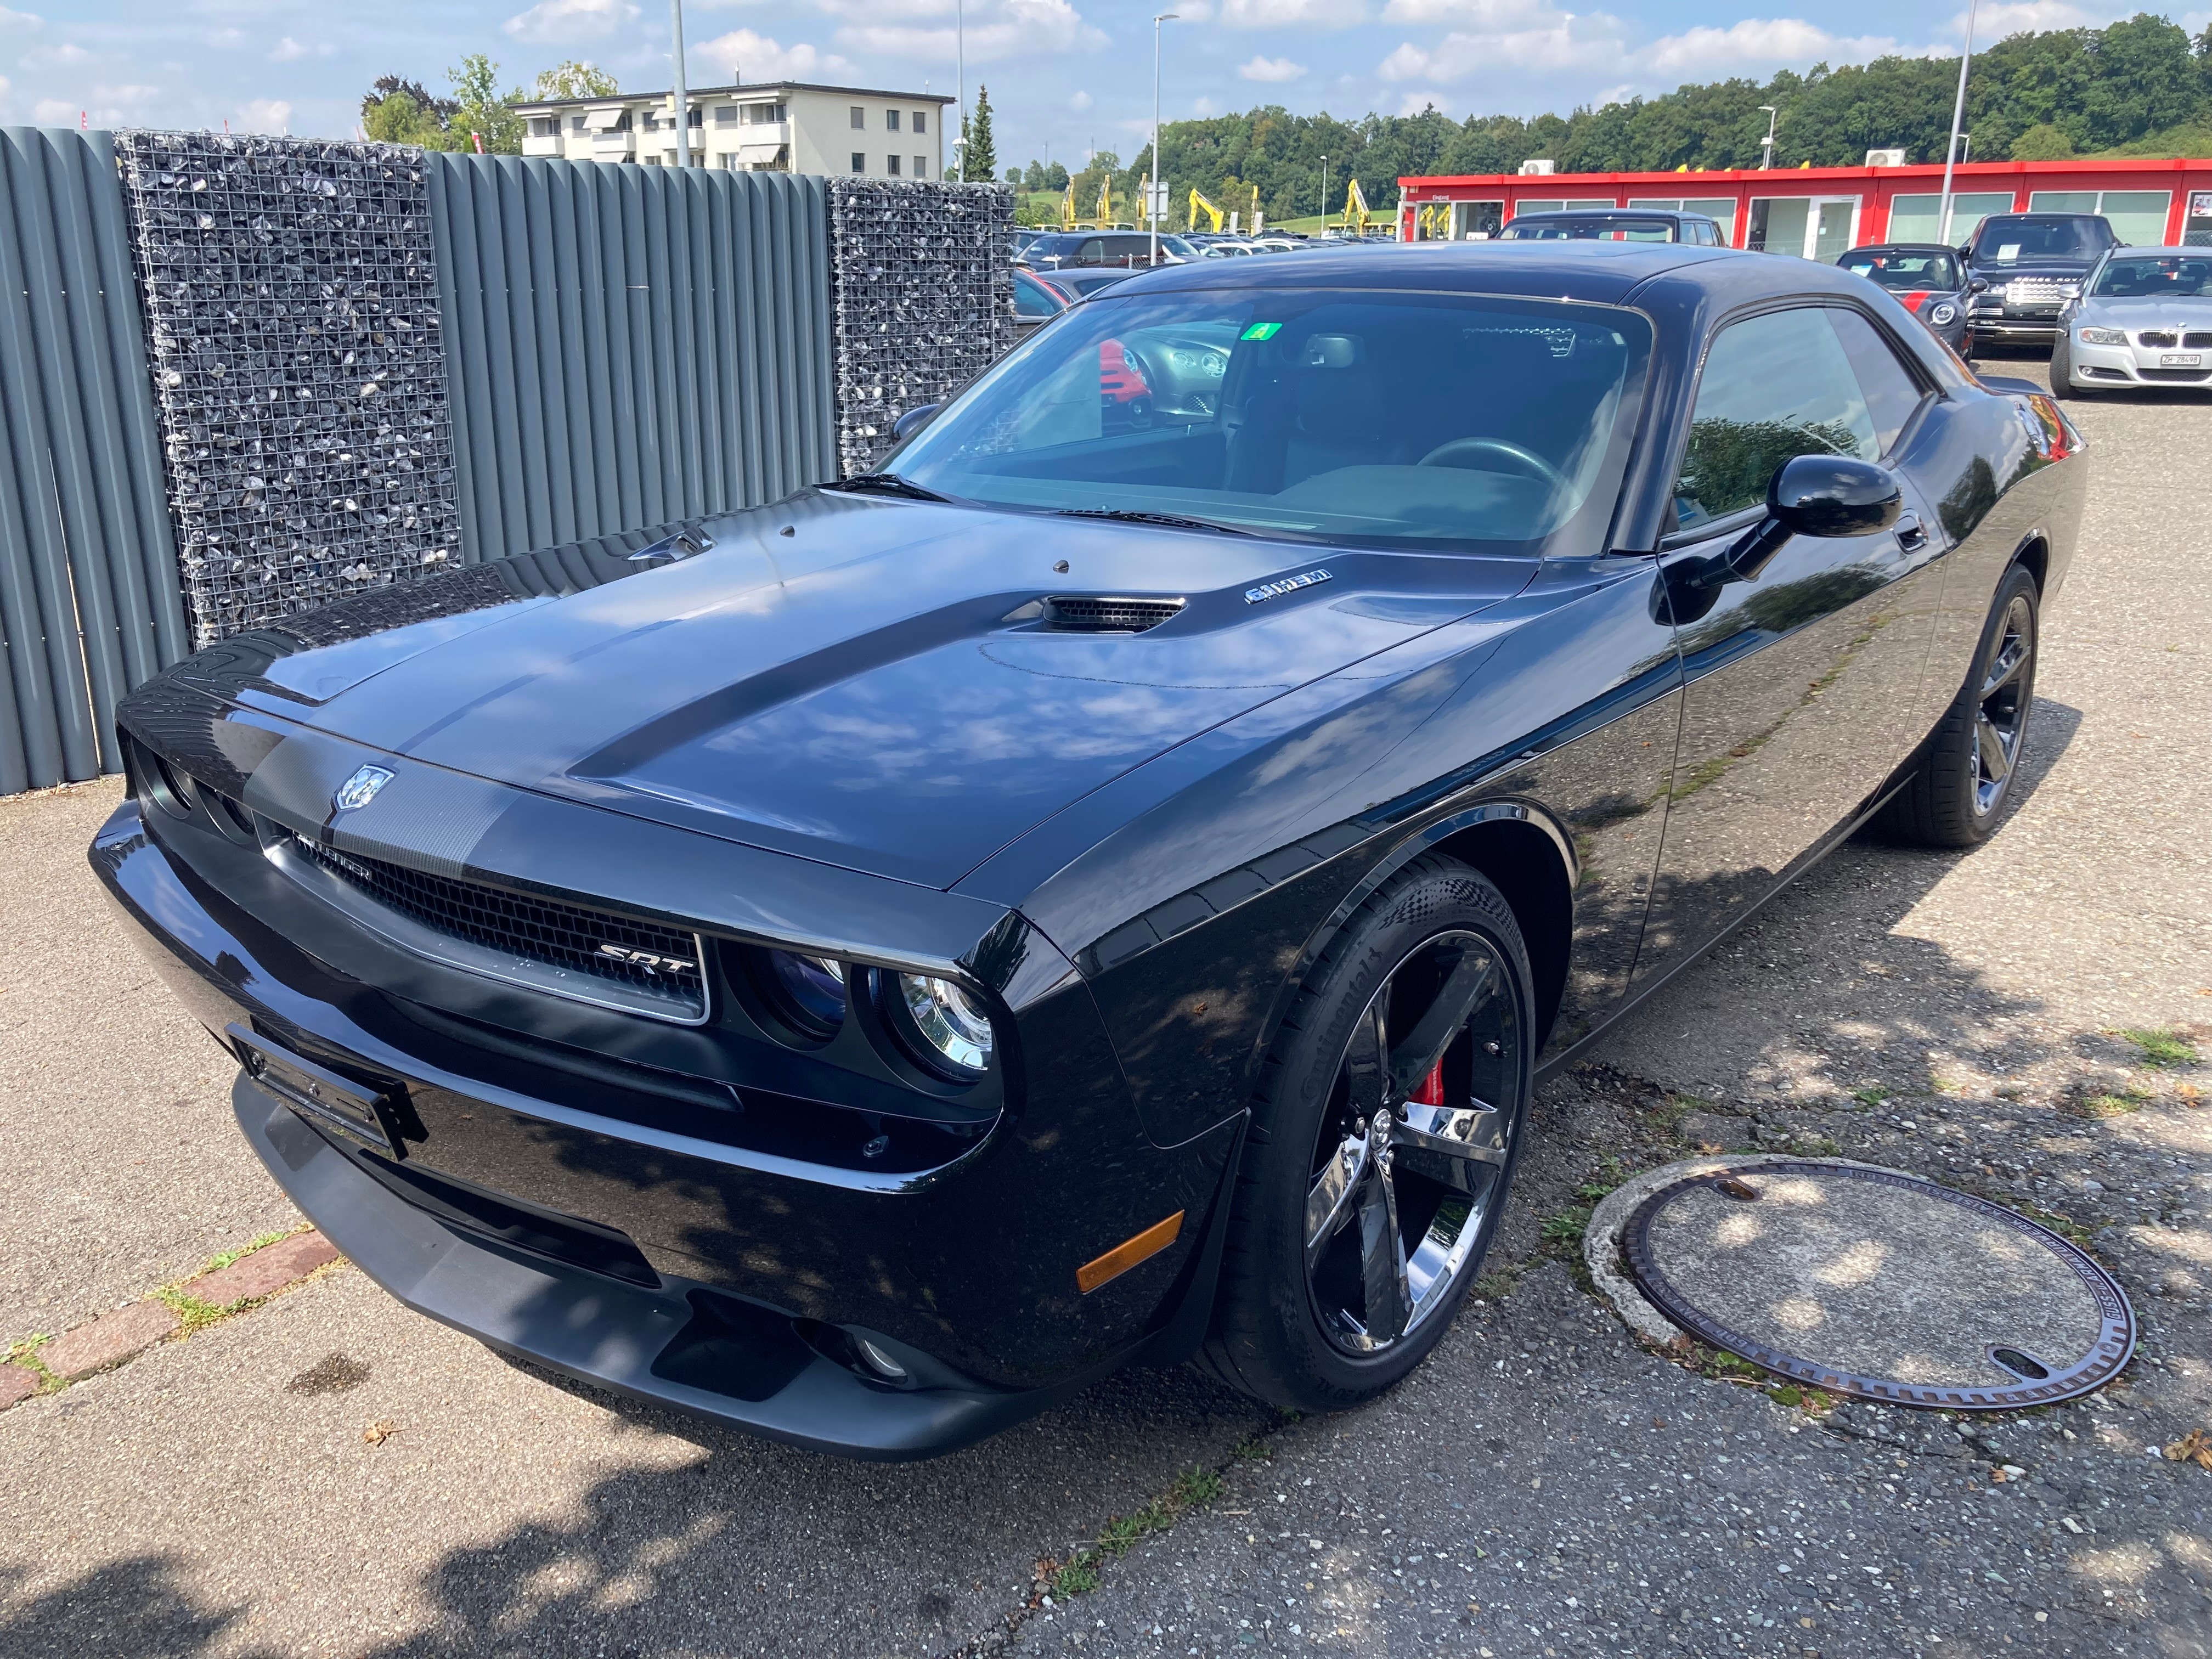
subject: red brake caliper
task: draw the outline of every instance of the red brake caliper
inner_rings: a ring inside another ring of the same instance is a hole
[[[1444,1103],[1441,1058],[1427,1076],[1408,1097],[1408,1103],[1440,1108]]]

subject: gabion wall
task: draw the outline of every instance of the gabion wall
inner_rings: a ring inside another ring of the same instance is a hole
[[[839,456],[845,477],[868,471],[890,446],[891,423],[906,410],[934,402],[993,361],[1012,343],[1012,193],[1006,186],[837,177],[830,180],[831,293],[837,395]]]
[[[420,153],[386,144],[195,134],[125,132],[116,135],[163,439],[187,611],[197,646],[367,588],[445,568],[460,558],[456,489],[428,196]]]

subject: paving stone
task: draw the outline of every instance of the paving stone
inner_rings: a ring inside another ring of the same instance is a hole
[[[180,1322],[177,1315],[165,1304],[149,1297],[107,1314],[55,1339],[40,1351],[41,1362],[57,1374],[72,1381],[127,1359],[175,1329]]]
[[[28,1367],[10,1364],[0,1365],[0,1410],[4,1410],[36,1393],[43,1384],[40,1376]]]
[[[221,1306],[269,1295],[341,1255],[337,1248],[319,1231],[307,1231],[274,1243],[246,1255],[230,1266],[191,1280],[184,1286],[185,1292],[201,1300]]]

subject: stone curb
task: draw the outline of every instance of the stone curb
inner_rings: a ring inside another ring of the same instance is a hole
[[[65,1381],[73,1382],[124,1364],[178,1331],[183,1322],[161,1297],[149,1296],[76,1327],[45,1344],[37,1355],[41,1366]],[[185,1296],[222,1308],[264,1297],[302,1280],[327,1263],[340,1259],[340,1253],[319,1231],[295,1234],[252,1252],[226,1267],[198,1276],[177,1287]],[[29,1365],[0,1364],[0,1412],[40,1393],[46,1380]]]
[[[1905,1173],[1860,1161],[1835,1158],[1810,1158],[1785,1153],[1717,1154],[1674,1163],[1645,1171],[1617,1188],[1595,1206],[1583,1242],[1584,1261],[1599,1295],[1640,1341],[1663,1352],[1678,1355],[1686,1351],[1692,1338],[1643,1296],[1621,1266],[1622,1236],[1630,1219],[1644,1200],[1662,1188],[1692,1176],[1784,1163]]]

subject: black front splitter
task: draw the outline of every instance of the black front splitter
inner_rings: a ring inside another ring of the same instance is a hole
[[[285,1193],[356,1267],[404,1304],[503,1352],[588,1384],[791,1445],[857,1459],[903,1462],[963,1448],[1065,1399],[1133,1357],[1127,1354],[1045,1388],[1019,1391],[949,1388],[900,1388],[872,1382],[810,1346],[790,1316],[700,1285],[664,1276],[659,1289],[633,1285],[500,1243],[448,1224],[400,1198],[244,1073],[233,1088],[234,1109],[244,1134]]]

